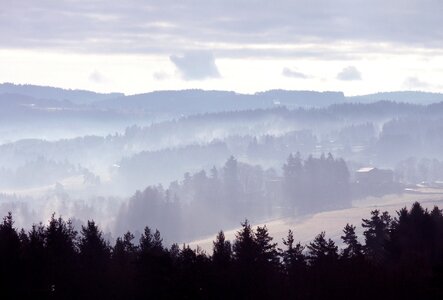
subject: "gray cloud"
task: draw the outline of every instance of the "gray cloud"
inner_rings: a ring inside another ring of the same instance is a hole
[[[89,76],[89,80],[95,83],[101,84],[102,83],[107,83],[108,81],[108,79],[106,77],[96,70],[94,70]]]
[[[153,74],[153,78],[158,81],[160,81],[168,79],[170,76],[170,75],[164,72],[156,72]]]
[[[337,79],[345,81],[360,80],[362,79],[361,74],[357,69],[357,68],[353,66],[349,66],[345,68],[342,71],[337,74]]]
[[[284,68],[282,72],[282,75],[286,77],[294,78],[305,79],[309,77],[303,73],[293,70],[289,68]]]
[[[409,77],[407,78],[406,78],[403,84],[403,86],[409,89],[420,89],[429,88],[430,86],[430,84],[421,80],[417,77]]]
[[[250,55],[252,50],[242,45],[276,45],[285,44],[298,45],[306,42],[318,45],[332,45],[336,42],[349,41],[360,43],[384,42],[429,48],[443,48],[443,20],[441,16],[443,1],[439,0],[334,0],[278,0],[274,1],[260,0],[232,0],[218,1],[196,0],[187,1],[159,0],[93,0],[61,1],[45,0],[2,0],[0,14],[0,48],[49,48],[88,52],[148,53],[167,54],[192,50],[212,50],[217,56]],[[309,55],[315,57],[322,54],[313,47],[307,50],[267,49],[260,46],[260,50],[253,50],[252,55],[282,55],[286,56]],[[348,50],[334,50],[344,55]]]
[[[215,63],[215,58],[211,52],[203,51],[193,51],[180,56],[170,56],[170,59],[174,64],[180,73],[182,78],[186,80],[198,80],[212,78],[219,78],[220,74],[217,67]]]

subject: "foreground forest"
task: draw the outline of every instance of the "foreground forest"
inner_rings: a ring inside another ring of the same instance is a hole
[[[168,248],[164,243],[159,231],[146,228],[138,241],[134,240],[134,235],[129,232],[118,238],[111,247],[94,221],[90,221],[77,232],[71,221],[53,216],[47,225],[37,224],[27,231],[15,228],[12,214],[7,214],[0,226],[0,286],[3,296],[13,298],[58,299],[281,299],[440,299],[443,295],[443,212],[437,207],[428,212],[417,201],[410,209],[402,208],[395,217],[375,209],[367,219],[362,219],[363,236],[357,236],[355,226],[349,224],[343,229],[342,244],[338,246],[321,231],[308,245],[297,244],[297,234],[290,230],[280,250],[265,226],[253,229],[246,219],[232,244],[221,231],[213,243],[213,251],[210,255],[200,250],[174,244]]]

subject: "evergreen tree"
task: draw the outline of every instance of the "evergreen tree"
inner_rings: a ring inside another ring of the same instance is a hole
[[[137,264],[138,280],[139,284],[138,289],[143,297],[153,297],[156,299],[161,299],[166,292],[167,294],[167,278],[170,271],[170,257],[168,252],[164,249],[161,236],[157,229],[153,235],[150,227],[145,227],[144,232],[140,237],[140,241]]]
[[[148,226],[146,226],[143,233],[142,234],[139,241],[139,247],[141,252],[148,252],[152,250],[153,246],[153,238],[151,230]]]
[[[363,219],[362,227],[366,229],[363,234],[365,238],[365,245],[364,249],[365,253],[369,258],[375,262],[381,262],[385,258],[386,254],[386,244],[389,239],[389,233],[391,222],[391,218],[388,212],[384,212],[380,215],[380,210],[375,210],[371,212],[371,219]]]
[[[124,237],[118,237],[115,244],[113,251],[113,259],[117,261],[122,261],[120,262],[125,263],[134,259],[137,251],[137,247],[133,243],[134,236],[131,232],[127,231],[123,236]]]
[[[257,259],[257,247],[254,236],[254,232],[249,223],[246,219],[242,224],[241,222],[242,229],[236,233],[236,239],[233,246],[233,256],[237,263],[241,265],[252,265]]]
[[[49,258],[45,246],[46,241],[45,240],[46,231],[45,226],[41,223],[37,224],[34,224],[28,234],[28,241],[27,245],[24,245],[24,261],[27,266],[25,276],[29,293],[35,295],[40,295],[40,293],[48,291],[51,284],[51,280],[48,276],[52,269],[48,268],[49,262]]]
[[[229,215],[235,220],[243,208],[240,202],[241,198],[241,186],[239,178],[238,163],[234,156],[231,156],[227,161],[224,166],[223,171],[223,178],[224,196],[230,203],[225,203],[225,207],[228,211]]]
[[[108,260],[110,257],[110,247],[103,237],[103,234],[95,223],[94,221],[88,221],[86,226],[82,226],[81,235],[79,243],[80,257],[83,264],[89,268],[97,268],[103,270],[107,264]]]
[[[3,221],[0,225],[0,289],[5,292],[7,296],[12,297],[14,293],[18,292],[20,279],[20,262],[21,244],[19,235],[14,227],[14,223],[11,211],[3,219]]]
[[[277,265],[279,261],[278,252],[276,247],[278,243],[272,243],[273,238],[269,234],[266,225],[262,227],[258,226],[255,233],[255,244],[256,244],[259,263],[269,264],[273,266]]]
[[[299,272],[305,268],[306,264],[306,259],[303,253],[305,247],[298,243],[294,245],[295,242],[292,230],[289,230],[288,233],[287,238],[282,240],[283,244],[286,246],[286,250],[281,250],[281,254],[284,268],[287,274],[293,275]]]
[[[128,297],[133,298],[136,290],[134,286],[135,284],[135,268],[138,248],[133,243],[134,235],[128,231],[122,237],[118,237],[112,251],[112,273],[113,277],[112,279],[114,291],[118,298]]]
[[[308,252],[310,263],[313,264],[321,264],[335,262],[338,258],[338,248],[335,244],[331,239],[326,240],[325,236],[325,232],[322,232],[316,236],[313,242],[312,242],[307,246],[309,253]]]
[[[106,295],[109,289],[107,285],[107,275],[111,252],[110,246],[105,240],[102,233],[94,221],[88,221],[86,226],[82,226],[78,247],[79,247],[79,255],[82,278],[82,283],[81,287],[83,292],[84,297],[92,299]]]
[[[144,233],[140,236],[139,251],[139,256],[142,261],[149,264],[156,259],[160,259],[166,252],[163,246],[163,240],[159,231],[157,229],[153,235],[149,227],[145,227]]]
[[[285,199],[290,208],[295,208],[296,206],[300,206],[304,199],[303,198],[304,194],[303,193],[303,166],[300,154],[298,151],[294,156],[292,153],[288,156],[286,163],[283,166],[283,179],[284,177],[283,186],[283,190]]]
[[[232,256],[232,252],[231,243],[225,239],[225,236],[223,231],[221,231],[217,234],[216,239],[213,243],[213,252],[212,259],[214,263],[216,266],[227,267],[230,263]]]
[[[344,235],[341,238],[346,246],[342,251],[342,257],[345,259],[351,259],[361,257],[363,253],[362,252],[362,246],[358,240],[357,236],[355,232],[356,227],[352,225],[348,224],[344,227],[343,231]]]
[[[58,297],[65,297],[70,294],[75,295],[75,286],[77,279],[76,275],[77,261],[77,232],[74,228],[71,220],[65,221],[60,217],[57,219],[53,213],[48,226],[45,229],[45,246],[49,260],[50,276],[50,285],[49,289]]]
[[[153,249],[160,252],[164,250],[163,245],[163,238],[162,240],[161,235],[158,229],[157,231],[157,228],[153,236]]]

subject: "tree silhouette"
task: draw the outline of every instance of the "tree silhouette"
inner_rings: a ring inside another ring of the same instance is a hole
[[[112,269],[113,279],[112,279],[117,297],[133,297],[135,292],[135,284],[134,280],[135,276],[135,268],[134,268],[136,261],[138,248],[133,244],[134,235],[128,231],[122,237],[118,237],[114,246],[111,258],[112,262]]]
[[[2,296],[7,298],[68,299],[179,299],[348,299],[440,299],[443,292],[441,284],[443,259],[443,214],[437,206],[430,212],[415,202],[410,209],[402,208],[392,222],[389,214],[372,211],[370,219],[364,219],[365,237],[369,244],[364,247],[358,242],[355,225],[346,224],[342,238],[344,245],[339,258],[337,245],[322,232],[305,249],[300,243],[295,244],[294,235],[290,229],[283,242],[285,249],[276,250],[276,245],[265,226],[260,226],[254,231],[247,220],[242,223],[242,227],[237,233],[232,252],[223,232],[219,232],[213,244],[212,258],[199,248],[195,249],[185,245],[180,249],[176,243],[169,248],[165,248],[159,231],[152,232],[147,226],[140,238],[140,247],[133,244],[134,235],[129,232],[118,238],[111,252],[109,247],[97,225],[92,220],[82,227],[79,237],[70,222],[53,216],[47,226],[41,224],[33,225],[30,231],[21,230],[17,233],[11,213],[7,215],[0,224],[0,271]],[[374,259],[374,251],[382,251],[382,260]],[[383,238],[381,244],[374,243],[381,234]]]
[[[277,248],[277,243],[273,243],[273,238],[269,234],[266,225],[262,227],[258,226],[255,233],[255,242],[256,244],[259,263],[265,264],[269,264],[274,266],[278,264],[279,260]]]
[[[385,258],[386,254],[386,244],[389,238],[389,233],[391,222],[391,218],[388,212],[384,212],[380,215],[380,210],[371,211],[371,219],[363,219],[362,227],[366,229],[363,234],[365,238],[365,245],[364,250],[366,255],[374,262],[379,263]]]
[[[216,239],[213,243],[213,252],[212,259],[214,264],[218,267],[222,267],[222,266],[226,267],[230,264],[232,257],[232,250],[231,243],[225,239],[225,236],[223,231],[221,231],[217,234]]]
[[[3,219],[3,221],[0,225],[0,284],[1,290],[6,292],[7,295],[11,296],[19,290],[20,274],[21,273],[20,262],[21,245],[19,236],[14,226],[12,214],[10,211]]]
[[[346,246],[342,251],[342,257],[345,259],[349,259],[358,258],[362,256],[363,252],[362,253],[363,248],[359,241],[355,232],[356,227],[352,225],[348,224],[344,227],[343,231],[344,235],[341,238]]]
[[[163,241],[158,230],[157,229],[153,235],[150,227],[145,227],[144,231],[140,238],[137,266],[137,276],[139,284],[138,288],[141,292],[139,293],[145,297],[153,297],[157,299],[161,298],[166,293],[168,286],[167,278],[171,267],[171,259],[169,254],[164,248],[162,243]]]
[[[302,291],[304,285],[307,280],[306,276],[307,270],[306,258],[303,252],[305,248],[300,242],[295,245],[294,235],[292,230],[288,230],[288,234],[286,238],[281,240],[286,247],[286,249],[279,249],[282,260],[282,267],[283,273],[287,276],[289,288],[287,288],[287,295],[289,299],[293,298],[294,299],[301,298]]]
[[[286,250],[281,250],[281,254],[285,271],[289,274],[295,275],[297,272],[301,272],[306,266],[306,259],[303,253],[305,247],[299,243],[295,244],[294,237],[292,230],[289,230],[288,233],[287,238],[282,240],[283,244],[286,246]]]
[[[27,243],[22,242],[23,254],[23,260],[26,267],[24,276],[27,284],[27,289],[30,295],[41,295],[49,291],[50,281],[47,273],[51,270],[48,268],[49,262],[47,252],[45,246],[46,241],[45,232],[45,228],[42,223],[34,224],[28,234]]]
[[[111,249],[108,243],[104,240],[103,235],[94,221],[88,221],[86,226],[82,226],[82,228],[78,245],[79,249],[79,255],[82,277],[82,285],[85,294],[89,295],[90,299],[105,295],[108,288],[106,284],[107,280],[107,275],[111,253]]]
[[[103,235],[94,221],[88,221],[86,226],[82,226],[81,235],[79,243],[80,257],[82,261],[86,265],[90,268],[97,268],[101,269],[105,267],[110,257],[110,247],[108,243],[104,240]]]
[[[248,220],[245,220],[242,224],[241,222],[242,229],[237,232],[235,241],[233,245],[233,256],[237,263],[243,266],[248,266],[253,264],[257,259],[257,247],[254,236],[254,232],[250,225]]]
[[[303,168],[301,157],[299,151],[294,155],[291,153],[288,157],[285,164],[283,166],[283,176],[284,180],[283,185],[283,190],[286,202],[293,210],[297,206],[302,205],[304,199],[303,188],[304,179]]]
[[[50,286],[47,288],[56,295],[60,297],[67,297],[65,296],[75,294],[75,284],[78,279],[75,270],[77,266],[77,232],[74,228],[71,220],[65,221],[60,217],[57,219],[53,213],[48,226],[45,229],[45,244],[49,262]]]
[[[307,246],[310,264],[328,264],[333,262],[338,259],[338,248],[335,244],[331,239],[326,240],[325,236],[325,232],[321,232],[321,233],[317,235],[313,241]]]

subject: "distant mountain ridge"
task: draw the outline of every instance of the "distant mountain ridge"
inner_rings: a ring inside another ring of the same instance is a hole
[[[365,103],[369,103],[386,100],[390,101],[410,103],[417,104],[428,104],[435,103],[443,101],[443,93],[437,93],[417,91],[395,91],[393,92],[381,92],[372,94],[357,96],[346,97],[348,101],[355,102]]]
[[[345,98],[342,92],[289,91],[281,90],[274,90],[253,94],[241,94],[229,91],[182,90],[178,91],[159,91],[122,97],[100,101],[95,103],[96,107],[129,110],[146,110],[152,112],[162,112],[166,110],[170,112],[179,112],[185,114],[189,114],[210,112],[267,108],[278,106],[286,106],[290,108],[299,107],[324,107],[336,103],[341,103],[345,102]]]
[[[260,92],[253,94],[243,94],[230,91],[220,91],[195,89],[183,90],[156,91],[141,94],[127,95],[120,93],[99,93],[83,90],[70,90],[59,88],[31,85],[18,85],[10,83],[2,83],[0,87],[0,97],[4,100],[0,102],[0,107],[12,105],[5,98],[15,102],[21,96],[27,97],[26,102],[40,106],[71,107],[77,105],[88,106],[92,109],[119,111],[125,113],[167,114],[172,116],[176,116],[239,110],[264,109],[282,106],[290,108],[302,107],[307,108],[314,107],[319,108],[329,106],[333,104],[354,103],[371,103],[381,101],[391,101],[425,105],[433,103],[443,102],[443,94],[435,93],[412,91],[386,92],[357,96],[345,96],[343,92],[326,91],[328,92],[284,90],[279,89]]]
[[[61,101],[67,101],[71,102],[75,104],[90,104],[97,101],[119,97],[124,96],[124,93],[98,93],[90,91],[84,90],[75,90],[44,86],[32,85],[24,84],[26,85],[7,83],[2,83],[0,86],[0,94],[17,94],[32,97],[38,99],[49,99]]]

